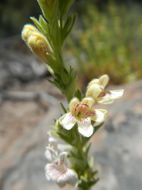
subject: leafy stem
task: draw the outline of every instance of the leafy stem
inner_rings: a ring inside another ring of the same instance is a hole
[[[38,19],[31,17],[32,20],[36,26],[28,25],[25,27],[22,33],[22,36],[25,41],[30,49],[45,62],[52,76],[51,82],[64,94],[68,102],[75,96],[80,100],[82,99],[82,94],[76,90],[76,86],[77,82],[76,79],[76,75],[73,69],[64,62],[63,53],[62,51],[64,43],[67,37],[71,31],[75,23],[76,15],[74,14],[69,15],[68,13],[70,8],[74,1],[75,0],[38,0],[39,5],[42,11],[43,17],[41,14]],[[57,120],[54,133],[72,147],[69,153],[69,158],[71,162],[71,166],[75,171],[78,175],[79,182],[78,183],[78,188],[81,190],[88,190],[96,183],[98,179],[96,177],[97,172],[92,170],[91,162],[88,155],[90,148],[89,139],[79,134],[77,123],[71,130],[67,130],[62,127]],[[63,108],[65,113],[66,113],[66,109]],[[84,109],[84,103],[83,106]]]
[[[84,137],[81,135],[79,133],[77,129],[77,125],[72,129],[70,131],[66,131],[59,123],[57,123],[56,128],[56,135],[57,133],[59,137],[72,147],[69,154],[69,158],[71,163],[72,168],[76,171],[77,175],[78,173],[79,181],[78,186],[79,190],[88,190],[95,184],[96,184],[98,180],[97,175],[97,170],[93,171],[92,167],[91,160],[89,157],[89,150],[90,152],[91,143],[89,143],[89,138]],[[95,130],[97,131],[100,127],[101,125]]]

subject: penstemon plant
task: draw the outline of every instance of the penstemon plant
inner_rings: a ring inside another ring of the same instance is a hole
[[[101,109],[96,109],[96,104],[111,104],[115,99],[120,98],[123,94],[123,90],[106,90],[106,87],[109,81],[109,77],[105,74],[99,78],[93,79],[88,85],[85,93],[84,93],[77,89],[76,74],[72,67],[64,63],[63,54],[63,47],[66,39],[73,27],[76,19],[76,15],[70,13],[70,9],[75,0],[37,0],[42,12],[38,19],[31,17],[34,24],[26,24],[22,31],[22,38],[33,53],[39,57],[45,64],[52,77],[51,82],[61,91],[68,101],[68,105],[66,108],[62,103],[61,105],[63,112],[61,117],[55,120],[55,123],[53,128],[48,135],[48,144],[46,148],[45,154],[48,163],[45,167],[45,171],[47,180],[53,181],[62,187],[68,184],[80,190],[90,190],[92,186],[96,184],[98,180],[97,171],[93,169],[93,164],[92,159],[89,154],[89,152],[91,145],[90,139],[104,123],[107,115],[107,110]],[[65,145],[57,143],[59,139],[66,144]]]

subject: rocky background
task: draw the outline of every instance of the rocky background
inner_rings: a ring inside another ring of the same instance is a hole
[[[1,43],[0,48],[0,190],[57,190],[58,187],[47,182],[44,175],[44,167],[46,163],[46,160],[44,156],[45,147],[47,143],[47,131],[52,127],[53,119],[60,114],[59,100],[61,101],[65,101],[57,89],[53,88],[51,84],[47,80],[49,76],[47,71],[43,65],[34,57],[26,53],[22,43],[19,40],[17,36],[14,39],[10,39]],[[101,190],[142,190],[142,130],[142,81],[139,81],[132,84],[122,86],[125,90],[125,94],[123,98],[107,108],[111,111],[108,119],[105,125],[92,139],[93,144],[92,148],[92,152],[95,158],[96,168],[98,168],[100,180],[94,189]],[[64,189],[71,189],[69,186]]]

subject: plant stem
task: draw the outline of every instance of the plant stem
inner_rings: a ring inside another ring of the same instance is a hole
[[[76,87],[77,83],[76,78],[74,72],[71,68],[66,68],[66,66],[63,59],[62,48],[63,45],[62,40],[64,26],[63,24],[64,22],[63,17],[58,18],[57,16],[54,20],[53,18],[54,24],[49,25],[51,33],[50,39],[51,39],[54,56],[56,65],[55,82],[56,85],[61,91],[65,96],[68,102],[73,98],[76,91]],[[88,155],[89,149],[90,146],[87,145],[88,139],[81,136],[78,132],[78,130],[76,130],[74,135],[73,137],[74,139],[77,143],[72,144],[72,149],[70,153],[71,157],[71,161],[72,167],[76,172],[78,174],[79,180],[79,190],[90,190],[91,186],[93,185],[95,180],[94,173],[89,163]]]
[[[89,162],[90,162],[89,155],[88,157],[90,146],[89,144],[88,146],[88,139],[78,134],[79,136],[80,137],[76,136],[74,137],[79,139],[76,141],[78,142],[77,144],[73,146],[73,148],[70,153],[71,157],[72,168],[75,170],[78,175],[79,179],[79,183],[78,190],[90,190],[93,185],[98,181],[96,177],[96,171],[93,171],[92,167]]]

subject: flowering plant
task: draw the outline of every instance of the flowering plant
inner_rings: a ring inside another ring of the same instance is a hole
[[[67,184],[69,184],[81,190],[89,190],[98,180],[97,171],[93,169],[89,153],[91,142],[90,144],[90,139],[103,124],[107,115],[107,110],[103,109],[97,109],[96,104],[111,104],[115,99],[120,98],[123,94],[123,90],[111,90],[109,91],[105,89],[109,81],[109,77],[106,74],[98,78],[93,79],[88,85],[84,94],[79,90],[77,90],[75,73],[72,67],[64,63],[64,60],[62,54],[63,46],[66,38],[71,31],[76,19],[75,14],[69,14],[69,10],[74,1],[75,0],[69,0],[65,1],[61,0],[37,0],[44,16],[40,15],[39,19],[31,18],[35,25],[27,24],[24,27],[22,31],[22,38],[26,43],[32,52],[38,56],[46,65],[52,77],[51,82],[58,87],[65,96],[68,102],[68,106],[66,108],[62,103],[63,112],[61,117],[57,119],[51,132],[48,138],[48,145],[45,154],[48,163],[45,168],[46,178],[57,183],[61,187]],[[56,139],[61,139],[68,146],[59,145]]]

